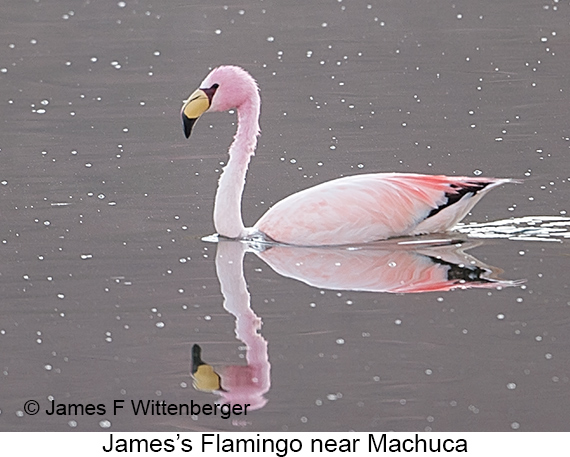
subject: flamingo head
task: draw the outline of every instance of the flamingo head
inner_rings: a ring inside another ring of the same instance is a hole
[[[185,135],[189,137],[195,123],[204,112],[226,111],[233,108],[239,109],[246,103],[259,103],[259,94],[257,84],[248,72],[237,66],[220,66],[211,71],[201,84],[199,89],[195,90],[183,103],[181,114]]]

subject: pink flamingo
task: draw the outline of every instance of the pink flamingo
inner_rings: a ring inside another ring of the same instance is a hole
[[[249,161],[254,154],[259,133],[260,97],[256,81],[242,68],[235,66],[221,66],[211,71],[196,91],[183,103],[181,114],[186,137],[190,136],[194,124],[204,112],[226,111],[236,107],[238,116],[237,132],[229,149],[229,160],[220,178],[214,206],[214,224],[219,235],[232,239],[259,240],[295,245],[313,246],[359,244],[396,237],[448,231],[467,214],[480,199],[493,188],[514,180],[508,179],[456,177],[397,173],[364,174],[340,178],[314,186],[291,195],[272,206],[252,228],[245,228],[241,214],[241,200]]]

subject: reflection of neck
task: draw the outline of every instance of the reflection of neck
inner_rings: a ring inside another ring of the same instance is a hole
[[[269,389],[269,364],[267,350],[267,343],[260,333],[261,321],[250,307],[250,295],[248,291],[243,271],[243,259],[247,245],[241,242],[221,241],[218,245],[216,260],[216,268],[224,298],[224,308],[236,317],[236,337],[245,344],[247,351],[246,359],[249,366],[256,369],[258,379],[257,383],[260,395]]]
[[[229,150],[229,160],[220,178],[214,206],[214,222],[217,232],[221,235],[231,238],[241,238],[246,234],[241,214],[241,202],[248,165],[251,157],[254,153],[259,132],[259,96],[245,103],[238,110],[238,128],[232,144]]]

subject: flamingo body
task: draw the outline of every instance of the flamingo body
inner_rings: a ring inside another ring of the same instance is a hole
[[[247,239],[261,236],[270,241],[286,244],[308,246],[358,244],[395,237],[448,231],[460,221],[485,194],[494,187],[513,180],[507,179],[456,177],[395,173],[364,174],[336,179],[290,195],[270,208],[251,229],[245,228],[241,216],[241,201],[248,164],[255,151],[259,129],[260,98],[256,82],[245,70],[234,66],[222,66],[211,71],[199,88],[184,102],[181,114],[187,138],[194,124],[204,111],[222,111],[237,107],[238,128],[229,152],[230,158],[220,179],[214,207],[214,223],[219,234],[228,238]]]
[[[482,196],[492,188],[507,180],[394,173],[357,175],[336,179],[296,193],[277,203],[264,214],[254,227],[272,239],[283,243],[308,246],[363,243],[395,237],[447,231],[463,218]]]

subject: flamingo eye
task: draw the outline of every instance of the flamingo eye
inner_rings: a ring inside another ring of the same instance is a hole
[[[219,86],[219,84],[215,83],[217,84],[213,84],[210,88],[206,89],[202,89],[206,94],[209,100],[209,101],[211,105],[212,99],[215,93]]]

